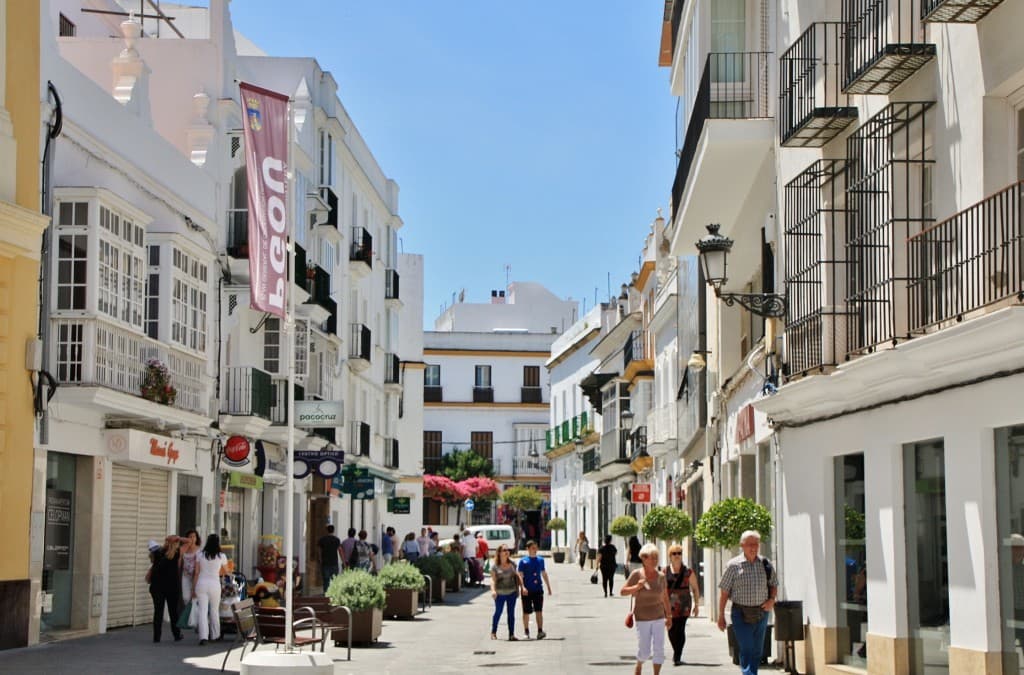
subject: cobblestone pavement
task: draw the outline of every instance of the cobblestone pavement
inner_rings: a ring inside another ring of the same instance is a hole
[[[328,646],[327,651],[335,660],[335,675],[361,674],[465,673],[479,668],[510,669],[514,672],[615,673],[631,672],[636,648],[635,633],[622,626],[629,600],[621,597],[604,598],[599,586],[589,583],[590,570],[582,572],[574,565],[547,563],[554,594],[545,598],[545,640],[523,640],[521,613],[517,611],[516,630],[520,642],[489,639],[493,603],[487,590],[472,587],[451,595],[412,621],[386,620],[377,645],[352,648],[352,662],[346,660],[346,650]],[[180,643],[171,642],[167,626],[163,643],[153,644],[149,626],[115,630],[107,634],[0,652],[0,673],[180,673],[219,669],[228,643],[211,643],[200,648],[192,632]],[[683,666],[665,665],[664,673],[735,673],[739,669],[731,664],[725,636],[704,617],[689,620]],[[237,673],[240,667],[237,648],[228,660],[227,671]],[[498,635],[507,635],[503,619]],[[649,663],[643,672],[652,672]]]

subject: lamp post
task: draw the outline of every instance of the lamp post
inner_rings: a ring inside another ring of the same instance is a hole
[[[772,293],[726,293],[721,290],[728,280],[727,271],[728,255],[734,243],[732,239],[719,234],[720,224],[708,224],[707,228],[708,234],[695,243],[699,253],[700,263],[706,282],[713,287],[716,296],[730,306],[738,304],[754,314],[764,317],[780,317],[786,314],[787,305],[785,296]]]

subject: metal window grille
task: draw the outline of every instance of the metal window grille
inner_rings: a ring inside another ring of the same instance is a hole
[[[932,224],[930,209],[930,169],[934,162],[931,156],[929,111],[933,102],[901,102],[891,104],[869,120],[847,139],[848,174],[847,197],[849,224],[847,239],[847,277],[848,309],[856,317],[847,324],[847,347],[849,355],[869,352],[885,343],[893,344],[909,337],[907,291],[909,273],[905,241]]]

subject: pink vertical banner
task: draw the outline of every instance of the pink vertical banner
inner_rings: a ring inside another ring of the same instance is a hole
[[[248,191],[248,228],[251,307],[283,318],[285,314],[288,260],[287,243],[289,237],[287,200],[288,180],[288,97],[284,95],[241,82],[240,91],[245,120],[243,125]]]

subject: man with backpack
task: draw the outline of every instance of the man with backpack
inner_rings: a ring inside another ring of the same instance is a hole
[[[673,665],[682,665],[681,655],[686,641],[685,631],[687,619],[691,616],[698,617],[700,602],[700,590],[694,573],[682,561],[682,546],[673,544],[668,550],[670,564],[665,571],[667,588],[672,621],[668,634],[673,651]]]
[[[369,542],[367,542],[367,532],[361,529],[358,534],[359,538],[353,546],[349,563],[349,567],[355,569],[361,569],[369,572],[376,569],[375,558],[375,554]]]

